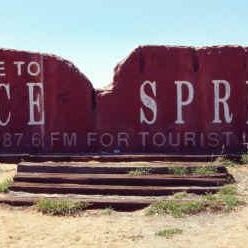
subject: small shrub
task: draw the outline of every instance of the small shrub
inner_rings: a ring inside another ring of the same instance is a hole
[[[225,195],[235,195],[237,194],[237,190],[236,186],[232,185],[227,185],[223,186],[219,191],[218,194]]]
[[[248,153],[243,153],[245,154],[242,154],[240,161],[241,164],[248,164]]]
[[[133,241],[139,240],[144,238],[144,236],[140,234],[134,235],[130,234],[132,235],[126,235],[124,233],[121,237],[121,239],[129,239]]]
[[[182,234],[183,232],[183,230],[182,229],[174,228],[170,228],[168,229],[164,229],[159,231],[155,233],[156,236],[165,237],[167,239],[171,238],[175,235]]]
[[[215,212],[222,211],[224,209],[224,205],[222,200],[217,196],[217,194],[213,195],[215,194],[208,194],[204,196],[203,196],[201,200],[205,202],[205,209],[206,211]]]
[[[85,202],[79,202],[63,199],[51,199],[45,198],[40,200],[39,200],[36,205],[38,210],[44,214],[62,216],[74,216],[78,215],[83,211],[89,206],[89,203]]]
[[[234,209],[238,206],[244,203],[240,201],[237,196],[233,195],[222,195],[222,197],[221,198],[224,204],[224,210],[229,211],[233,210]]]
[[[102,213],[105,215],[111,215],[114,211],[115,210],[111,207],[108,207],[104,209],[103,208]]]
[[[133,170],[131,170],[129,171],[129,175],[134,176],[138,176],[147,175],[151,174],[151,168],[137,168]]]
[[[212,194],[211,193],[207,194],[203,196],[202,195],[203,200],[208,201],[215,201],[217,199],[216,194]]]
[[[189,172],[186,167],[172,167],[170,168],[169,169],[169,173],[171,173],[177,175],[182,175],[189,174]]]
[[[236,208],[237,206],[242,205],[245,203],[239,199],[237,195],[237,188],[233,185],[226,185],[222,187],[217,194],[213,195],[213,194],[206,195],[202,198],[205,199],[207,202],[208,208],[211,210],[219,210],[230,211]]]
[[[245,202],[240,201],[236,195],[228,195],[215,194],[217,195],[212,195],[212,197],[210,198],[205,198],[206,202],[207,209],[212,212],[222,211],[226,211],[228,212],[235,209],[237,206],[245,204],[243,203]]]
[[[7,192],[8,192],[9,187],[11,184],[13,180],[9,178],[6,179],[0,183],[0,192],[6,193]]]
[[[203,166],[201,167],[196,168],[193,170],[193,174],[208,175],[215,174],[217,172],[217,168],[208,166]]]
[[[187,192],[183,191],[184,192],[179,192],[174,194],[173,197],[175,199],[182,199],[188,197],[189,194]]]
[[[153,214],[163,215],[168,214],[178,218],[178,217],[182,217],[186,215],[199,213],[203,210],[204,206],[203,202],[196,200],[188,201],[184,201],[168,200],[164,200],[155,203],[151,205],[147,212],[148,215],[155,215]]]
[[[226,157],[219,157],[216,161],[217,163],[223,165],[223,166],[227,166],[231,167],[235,165],[236,163],[236,161],[234,161]]]
[[[238,197],[236,187],[231,185],[227,185],[222,188],[218,193],[214,194],[210,194],[204,195],[194,199],[188,200],[179,200],[183,198],[174,197],[173,199],[160,201],[153,203],[147,210],[146,215],[163,215],[167,214],[171,215],[175,217],[183,217],[186,215],[190,215],[199,213],[205,211],[216,212],[225,211],[229,211],[234,210],[237,206],[245,204],[243,200],[242,202]]]

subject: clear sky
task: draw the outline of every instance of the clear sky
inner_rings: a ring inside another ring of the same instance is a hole
[[[197,46],[223,44],[237,44],[248,46],[248,0],[203,0],[122,0],[58,0],[43,0],[39,1],[33,0],[1,0],[0,5],[0,46],[6,48],[22,49],[56,54],[72,61],[91,80],[95,87],[101,87],[111,82],[115,65],[124,58],[137,46],[150,44],[189,45]]]

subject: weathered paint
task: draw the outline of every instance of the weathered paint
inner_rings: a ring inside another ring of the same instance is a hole
[[[94,94],[94,90],[89,80],[82,74],[69,62],[58,57],[47,55],[9,50],[0,50],[0,59],[3,63],[0,66],[2,74],[0,77],[0,83],[8,86],[10,97],[8,97],[5,87],[0,88],[0,118],[4,123],[10,115],[7,125],[0,126],[1,153],[16,152],[25,152],[29,153],[60,152],[82,151],[82,146],[84,151],[88,152],[85,144],[79,143],[74,146],[72,139],[73,135],[83,135],[94,126],[93,117],[92,97]],[[40,73],[34,74],[27,70],[29,63],[34,64],[29,69]],[[35,70],[34,63],[38,63],[39,69]],[[64,146],[63,143],[69,144]]]
[[[112,84],[104,90],[95,90],[90,81],[69,62],[55,56],[42,54],[7,50],[0,50],[0,141],[1,153],[99,153],[103,152],[116,153],[175,153],[179,154],[237,152],[245,149],[247,140],[248,111],[247,86],[248,76],[247,67],[248,57],[246,48],[235,46],[194,48],[189,47],[146,46],[137,48],[124,60],[116,66]]]

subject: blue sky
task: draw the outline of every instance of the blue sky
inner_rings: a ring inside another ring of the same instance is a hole
[[[6,48],[20,49],[57,54],[72,61],[91,80],[95,87],[101,87],[111,82],[115,65],[129,54],[136,46],[149,44],[190,45],[198,46],[222,44],[236,44],[248,46],[248,1],[238,0],[207,0],[203,1],[199,0],[163,0],[144,1],[138,0],[80,0],[70,1],[44,0],[40,1],[22,0],[10,1],[1,0],[0,5],[0,46]]]

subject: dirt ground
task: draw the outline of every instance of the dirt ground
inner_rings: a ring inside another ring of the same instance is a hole
[[[80,217],[60,217],[46,216],[39,213],[33,208],[13,208],[2,205],[0,207],[0,248],[5,248],[14,247],[18,248],[33,247],[49,247],[53,248],[62,247],[94,247],[105,248],[132,247],[151,248],[155,247],[172,248],[180,247],[191,248],[248,248],[248,205],[241,207],[235,211],[230,213],[210,214],[207,213],[183,218],[174,218],[170,216],[145,216],[145,210],[130,213],[114,212],[108,215],[102,210],[87,211]],[[238,183],[239,195],[240,193],[247,202],[248,188],[248,166],[236,166],[229,169],[234,176]],[[182,234],[176,235],[169,239],[162,237],[156,236],[155,233],[164,228],[178,228],[183,230]],[[0,165],[0,181],[7,177],[15,175],[15,166],[7,165]]]

